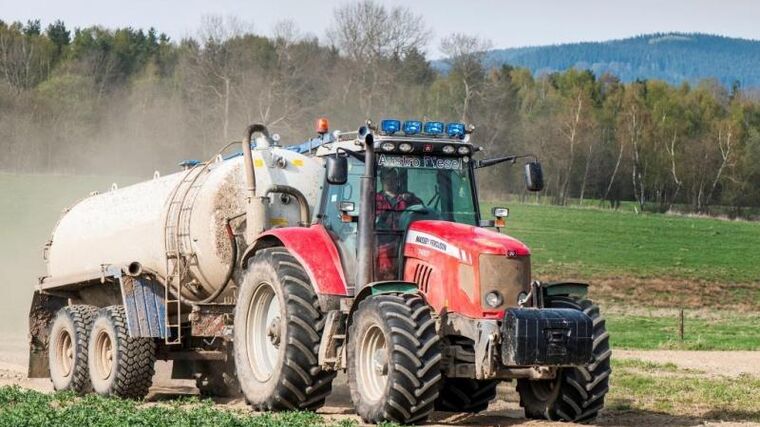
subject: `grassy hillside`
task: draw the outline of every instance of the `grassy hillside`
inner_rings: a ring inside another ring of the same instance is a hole
[[[589,208],[573,208],[512,203],[504,204],[511,209],[505,232],[523,241],[532,248],[534,259],[534,267],[539,274],[560,274],[586,277],[623,275],[641,278],[674,278],[725,283],[760,283],[760,256],[757,252],[757,246],[760,241],[760,223],[652,214],[641,214]]]

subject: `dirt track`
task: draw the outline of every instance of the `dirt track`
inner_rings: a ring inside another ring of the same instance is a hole
[[[745,373],[760,377],[760,352],[705,352],[683,351],[631,351],[617,350],[613,356],[617,358],[632,358],[663,363],[671,362],[682,368],[704,371],[708,375],[738,375]],[[505,426],[515,425],[538,426],[570,426],[574,424],[531,421],[524,419],[518,404],[518,398],[511,383],[505,383],[499,390],[498,399],[491,404],[488,411],[477,415],[442,413],[434,413],[429,425],[448,426],[460,425]],[[676,417],[664,414],[639,411],[609,411],[601,415],[595,424],[602,426],[629,426],[660,425],[683,426],[712,425],[753,425],[757,424],[709,423],[693,417]],[[0,386],[16,384],[23,387],[45,392],[52,392],[52,385],[48,379],[29,379],[25,377],[26,357],[23,343],[6,343],[0,353]],[[159,362],[156,377],[148,401],[158,402],[184,395],[198,393],[191,381],[174,380],[168,379],[169,367],[168,362]],[[334,385],[334,390],[326,404],[319,412],[328,418],[360,420],[354,415],[344,375],[339,375]],[[239,399],[224,399],[216,402],[232,408],[246,409],[245,403]]]

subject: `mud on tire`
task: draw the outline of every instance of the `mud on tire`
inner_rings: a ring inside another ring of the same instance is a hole
[[[129,337],[124,307],[119,305],[102,308],[94,319],[90,336],[88,359],[88,365],[94,391],[99,394],[134,399],[141,399],[146,396],[151,385],[154,372],[156,344],[153,338],[135,337]]]
[[[430,308],[418,294],[386,294],[368,297],[360,302],[353,317],[349,330],[348,365],[348,379],[354,406],[364,422],[373,423],[388,421],[404,424],[423,422],[434,409],[434,402],[438,397],[442,376],[440,370],[441,353],[440,342]]]
[[[477,380],[469,378],[444,378],[439,397],[435,403],[435,409],[439,411],[476,413],[486,410],[489,404],[496,396],[496,388],[500,381],[493,380]]]
[[[92,389],[88,368],[88,343],[93,320],[97,311],[97,307],[86,305],[70,305],[59,310],[50,328],[49,356],[50,376],[54,386],[55,390],[69,390],[81,394],[88,392]]]
[[[536,381],[518,380],[517,389],[520,395],[520,404],[525,410],[526,418],[543,418],[552,420],[581,422],[593,420],[604,405],[604,398],[609,389],[610,364],[611,350],[604,320],[597,306],[587,299],[579,299],[568,296],[559,296],[547,299],[546,306],[553,308],[567,308],[581,310],[592,319],[594,328],[593,361],[585,367],[561,369],[556,379]]]
[[[317,297],[306,271],[285,248],[266,248],[258,252],[249,263],[239,295],[234,318],[234,348],[236,369],[242,390],[247,402],[256,410],[315,410],[322,406],[331,389],[335,373],[323,371],[318,364],[318,352],[325,319],[319,308]]]

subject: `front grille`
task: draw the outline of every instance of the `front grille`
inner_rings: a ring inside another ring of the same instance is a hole
[[[505,255],[481,254],[479,260],[481,303],[484,308],[498,310],[517,306],[518,295],[522,292],[528,292],[530,288],[531,273],[529,256],[522,256],[510,258]],[[485,304],[485,296],[492,291],[497,291],[503,296],[503,302],[501,306],[493,308]]]
[[[414,282],[418,284],[420,290],[426,293],[428,290],[429,280],[433,269],[429,266],[421,263],[418,263],[415,268],[414,273]]]

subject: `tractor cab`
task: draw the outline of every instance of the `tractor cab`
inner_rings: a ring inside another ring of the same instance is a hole
[[[325,157],[327,165],[327,187],[323,194],[320,220],[336,242],[344,265],[347,281],[356,282],[360,223],[367,221],[371,227],[366,250],[372,251],[373,269],[371,281],[404,280],[404,246],[411,224],[424,219],[475,226],[494,224],[487,221],[482,223],[474,180],[474,169],[486,161],[474,161],[471,156],[481,149],[469,143],[473,127],[458,123],[430,122],[383,120],[378,128],[371,124],[355,133],[334,133],[327,143],[319,141],[317,155]],[[369,181],[367,199],[371,203],[362,203],[362,179]],[[511,156],[491,161],[484,166],[516,158]],[[539,179],[540,167],[534,173],[533,180]],[[370,135],[371,144],[360,143]],[[348,283],[353,287],[360,287],[364,284]],[[309,150],[317,144],[309,142]]]

